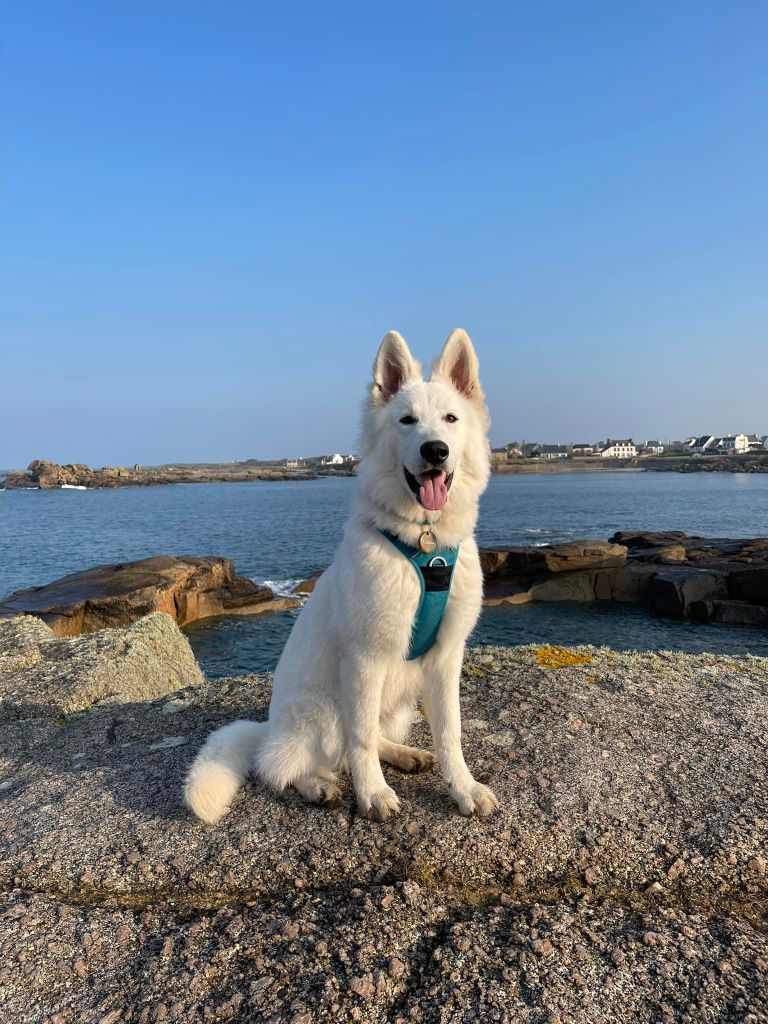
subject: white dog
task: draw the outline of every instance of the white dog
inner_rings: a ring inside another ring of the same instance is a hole
[[[448,790],[463,814],[487,815],[499,805],[491,790],[473,778],[462,755],[459,683],[465,643],[481,609],[482,577],[474,536],[479,498],[489,479],[488,415],[479,379],[477,355],[465,331],[454,330],[426,382],[402,337],[394,331],[384,338],[375,361],[373,386],[365,410],[358,489],[338,552],[297,619],[277,666],[267,723],[237,721],[211,734],[187,774],[184,789],[185,804],[201,819],[215,823],[224,813],[251,771],[278,792],[291,785],[310,802],[335,806],[341,798],[335,773],[345,764],[351,773],[360,813],[383,821],[400,810],[398,797],[384,780],[382,760],[406,772],[427,770],[433,765],[430,753],[404,745],[418,700],[422,700]]]

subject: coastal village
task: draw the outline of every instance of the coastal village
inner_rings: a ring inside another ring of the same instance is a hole
[[[525,459],[552,460],[574,458],[630,459],[665,455],[679,457],[698,455],[746,455],[752,452],[761,453],[768,451],[768,433],[763,435],[739,433],[718,437],[711,435],[695,435],[682,440],[662,442],[652,439],[636,443],[632,438],[616,439],[609,438],[593,443],[545,444],[537,442],[511,442],[503,446],[491,448],[494,463]]]
[[[683,440],[662,442],[652,439],[637,443],[631,438],[610,438],[593,443],[565,443],[513,442],[491,449],[492,468],[495,473],[535,472],[545,470],[643,469],[657,471],[669,470],[683,472],[702,470],[741,472],[768,472],[768,435],[739,433],[719,437],[711,434],[691,436]],[[354,476],[360,458],[354,453],[336,453],[309,456],[296,456],[270,460],[250,459],[219,463],[180,463],[157,466],[106,466],[96,469],[83,464],[62,465],[45,460],[35,460],[24,470],[0,471],[0,489],[106,488],[186,483],[243,482],[254,480],[308,480],[323,476]]]
[[[592,443],[569,443],[549,444],[537,442],[510,442],[503,446],[490,449],[494,463],[523,459],[538,459],[549,460],[575,458],[629,459],[665,455],[675,456],[698,455],[744,455],[753,452],[761,453],[768,451],[768,435],[739,433],[719,437],[712,435],[695,435],[682,440],[660,442],[654,439],[636,443],[632,438],[618,439],[610,438]],[[356,454],[335,454],[288,458],[278,461],[281,467],[291,469],[318,469],[328,467],[353,467],[359,460]]]

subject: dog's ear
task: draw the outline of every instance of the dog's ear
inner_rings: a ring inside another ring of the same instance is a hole
[[[372,391],[372,398],[374,402],[380,403],[389,401],[406,383],[421,376],[421,365],[413,358],[404,340],[398,332],[392,331],[385,336],[381,344],[374,363],[373,372],[374,381]]]
[[[479,361],[470,338],[463,329],[456,329],[451,332],[445,343],[441,354],[432,367],[432,379],[441,379],[453,385],[459,393],[472,400],[483,401],[483,394],[479,379]]]

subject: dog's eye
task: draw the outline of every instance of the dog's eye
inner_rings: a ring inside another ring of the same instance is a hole
[[[411,415],[406,415],[401,417],[399,421],[402,424],[407,425],[411,425],[417,423],[417,419]]]
[[[458,418],[456,415],[448,413],[445,417],[445,421],[449,423],[453,423],[457,422]]]

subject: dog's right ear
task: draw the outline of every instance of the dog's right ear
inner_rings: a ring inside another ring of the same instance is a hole
[[[413,358],[403,338],[398,332],[392,331],[385,336],[381,344],[374,363],[373,372],[374,381],[371,395],[374,403],[380,404],[388,401],[408,382],[421,376],[421,365]]]

